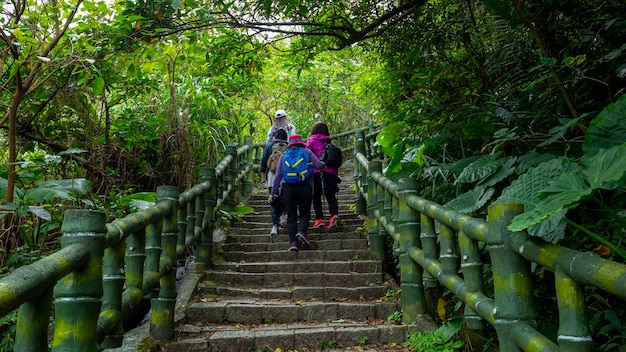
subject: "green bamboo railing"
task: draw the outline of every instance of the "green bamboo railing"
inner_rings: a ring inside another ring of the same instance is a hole
[[[18,268],[12,273],[0,279],[0,317],[19,308],[14,350],[18,352],[34,352],[51,351],[93,352],[121,346],[123,337],[123,322],[136,313],[136,307],[145,299],[149,299],[151,307],[150,333],[154,339],[166,341],[173,339],[176,292],[176,267],[189,255],[191,246],[195,248],[195,270],[201,272],[212,265],[213,231],[219,210],[233,212],[240,198],[245,199],[251,194],[253,173],[257,170],[264,144],[254,143],[248,138],[242,147],[228,146],[225,157],[213,168],[201,169],[200,183],[179,194],[176,187],[167,186],[157,187],[157,204],[106,224],[104,213],[90,210],[67,210],[62,225],[61,249],[32,264]],[[52,310],[54,330],[51,343],[48,334]]]
[[[487,219],[473,218],[418,196],[415,181],[406,178],[395,183],[382,174],[383,163],[373,141],[377,134],[356,130],[354,156],[355,199],[357,212],[368,215],[368,232],[371,250],[378,259],[384,259],[386,237],[391,236],[398,247],[402,297],[402,318],[404,323],[414,323],[425,314],[424,288],[444,286],[465,303],[465,323],[469,329],[482,329],[487,322],[496,328],[500,351],[590,352],[594,349],[585,302],[584,286],[593,286],[621,299],[626,299],[626,265],[604,259],[592,253],[584,253],[552,244],[522,232],[511,233],[507,228],[513,217],[524,210],[519,204],[494,204],[489,207]],[[535,308],[533,293],[531,263],[541,265],[555,273],[556,297],[548,297],[558,302],[559,324],[557,341],[552,341],[536,329],[538,313]],[[487,296],[483,281],[483,266],[480,247],[489,252],[493,278],[493,297]]]
[[[382,174],[384,158],[374,139],[377,133],[370,127],[333,136],[339,145],[345,148],[353,143],[356,212],[368,215],[368,232],[372,251],[380,260],[385,259],[385,240],[390,236],[398,243],[402,297],[403,322],[412,323],[425,314],[424,288],[444,286],[464,302],[467,328],[480,329],[487,323],[494,326],[498,335],[501,351],[559,351],[588,352],[593,348],[585,304],[584,285],[594,286],[622,299],[626,299],[626,265],[552,244],[522,232],[511,233],[507,227],[513,217],[524,210],[517,204],[499,204],[490,206],[487,219],[472,218],[418,196],[414,181],[408,179],[395,183]],[[48,351],[49,311],[54,309],[52,351],[93,351],[120,346],[123,338],[122,325],[142,300],[149,299],[152,307],[150,331],[155,339],[170,340],[174,332],[175,269],[190,247],[195,247],[196,255],[195,269],[200,272],[211,266],[212,235],[218,210],[233,211],[240,195],[245,198],[252,192],[252,175],[260,160],[263,144],[247,141],[243,147],[229,146],[225,157],[216,167],[202,169],[199,184],[180,194],[172,187],[158,187],[156,205],[106,224],[103,213],[85,210],[67,211],[63,224],[60,250],[30,265],[19,268],[0,280],[0,315],[5,315],[19,307],[15,351]],[[557,341],[552,341],[537,331],[530,266],[531,261],[554,271],[560,324]],[[486,295],[483,282],[482,246],[491,255],[494,297]]]

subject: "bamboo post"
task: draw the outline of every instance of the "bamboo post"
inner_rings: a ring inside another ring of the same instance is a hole
[[[53,290],[52,284],[40,295],[39,299],[27,302],[22,304],[19,309],[16,330],[14,348],[14,352],[48,351],[48,329],[50,318],[50,313],[52,308]]]
[[[422,269],[420,265],[413,260],[408,254],[408,250],[413,247],[420,247],[419,238],[419,213],[411,208],[408,204],[407,199],[409,196],[417,194],[417,181],[413,179],[400,179],[398,189],[399,200],[398,205],[398,227],[400,253],[399,254],[400,276],[402,295],[402,319],[403,323],[409,324],[414,322],[425,313],[425,297],[422,282]]]
[[[462,231],[460,231],[458,236],[459,240],[459,245],[461,257],[461,270],[463,274],[464,282],[467,288],[468,292],[484,292],[483,279],[483,265],[477,243]],[[470,329],[477,330],[482,330],[485,326],[484,321],[480,317],[469,305],[465,305],[464,313],[466,326]]]
[[[593,351],[593,342],[588,318],[584,292],[580,285],[567,275],[559,265],[555,269],[556,291],[559,315],[559,327],[557,340],[561,351],[576,352],[589,352]]]
[[[242,161],[243,165],[241,166],[247,169],[246,176],[242,181],[242,188],[241,193],[245,200],[253,193],[253,179],[254,175],[252,165],[252,147],[251,147],[253,143],[252,136],[249,135],[244,137],[244,145],[249,147],[248,151],[246,152]]]
[[[380,214],[383,214],[386,220],[386,223],[389,224],[397,222],[398,216],[397,212],[398,208],[398,204],[393,194],[383,187],[382,191],[384,196],[383,208],[383,212]],[[395,210],[394,208],[395,205]]]
[[[370,160],[374,157],[375,153],[372,149],[372,145],[371,140],[372,139],[368,138],[365,143],[366,143],[366,150],[365,154],[367,159]],[[367,127],[367,133],[365,134],[369,135],[373,133],[373,124],[372,122],[368,122]]]
[[[522,257],[507,247],[508,237],[515,236],[507,228],[514,216],[523,212],[523,206],[519,204],[493,204],[488,209],[489,232],[495,243],[488,246],[491,258],[493,275],[495,308],[495,326],[500,344],[500,352],[518,352],[523,350],[514,341],[511,330],[515,322],[522,321],[534,327],[537,313],[534,307],[530,264]]]
[[[193,234],[193,238],[191,239],[191,243],[186,243],[189,245],[193,244],[196,249],[196,255],[197,257],[197,252],[201,244],[202,238],[202,225],[204,221],[206,202],[206,192],[194,198],[195,204],[195,220]],[[201,178],[201,183],[203,182]]]
[[[136,303],[141,300],[143,296],[144,268],[144,264],[146,265],[145,270],[148,271],[147,258],[157,253],[157,249],[153,247],[149,250],[147,248],[146,236],[150,242],[154,240],[152,237],[155,230],[156,226],[152,225],[148,225],[144,230],[131,233],[126,240],[125,262],[126,264],[125,278],[126,282],[126,288],[123,295],[133,297],[132,302]],[[160,240],[159,238],[158,252],[160,255]],[[153,252],[147,256],[148,251]]]
[[[145,291],[151,286],[148,283],[155,281],[159,276],[159,263],[162,251],[162,241],[161,236],[163,221],[159,220],[158,222],[146,226],[145,252],[146,254],[143,277],[142,290]],[[159,289],[158,286],[152,288],[151,297],[157,297]]]
[[[225,179],[225,189],[231,191],[228,195],[226,203],[225,210],[231,212],[235,211],[237,202],[236,199],[236,193],[238,188],[237,181],[237,173],[239,166],[240,168],[239,161],[237,154],[237,145],[231,145],[227,147],[227,154],[232,156],[232,161],[229,165],[227,175]]]
[[[66,210],[62,227],[61,247],[66,247],[75,243],[79,243],[89,248],[89,256],[83,268],[75,271],[58,281],[54,289],[55,307],[55,327],[52,344],[52,352],[67,351],[95,352],[100,351],[97,340],[97,324],[101,306],[101,298],[103,293],[102,274],[103,257],[106,229],[105,215],[103,212],[83,210]]]
[[[99,331],[111,331],[104,338],[100,346],[103,348],[113,348],[122,346],[124,330],[121,317],[122,303],[122,297],[125,280],[124,269],[125,242],[122,240],[105,250],[104,258],[103,277],[103,292],[102,311],[99,321]]]
[[[455,235],[454,230],[445,224],[439,223],[439,227],[440,251],[439,255],[442,266],[444,272],[448,274],[456,274],[458,269],[458,262],[459,258]]]
[[[151,300],[152,310],[150,325],[150,332],[157,340],[166,341],[172,340],[174,336],[174,319],[176,295],[176,247],[178,234],[177,217],[178,191],[176,187],[172,186],[162,186],[157,188],[157,202],[166,202],[170,203],[171,212],[163,220],[162,234],[161,238],[162,250],[159,265],[159,271],[161,274],[159,296]]]
[[[220,169],[216,169],[216,200],[220,201],[221,199],[222,203],[224,203],[223,198],[224,196],[225,186],[227,187],[227,176],[226,171],[223,167],[220,171]],[[224,205],[223,204],[220,208],[225,209]]]
[[[364,134],[362,130],[357,130],[355,135],[355,139],[354,154],[355,158],[354,163],[354,183],[357,187],[361,186],[366,187],[367,183],[366,173],[362,172],[361,164],[356,160],[356,155],[361,154],[365,155],[365,147]],[[361,190],[357,188],[355,192],[355,198],[356,214],[365,214],[367,210],[367,204],[362,192],[367,192],[367,188]]]
[[[427,215],[420,212],[420,225],[421,229],[420,236],[422,248],[425,257],[432,261],[438,259],[437,252],[437,236],[435,231],[434,220]],[[428,271],[424,271],[423,274],[424,286],[427,288],[435,288],[439,286],[438,280],[433,277]]]
[[[201,182],[209,182],[211,185],[204,199],[205,204],[204,209],[203,221],[201,226],[202,230],[201,244],[198,249],[195,267],[197,273],[202,273],[207,269],[212,267],[213,236],[214,214],[216,203],[216,173],[214,168],[203,168],[201,171]]]
[[[189,200],[185,205],[181,207],[177,210],[178,214],[177,216],[178,222],[178,232],[176,248],[176,252],[182,254],[185,250],[186,246],[185,245],[188,234],[190,228],[193,228],[193,224],[194,222],[189,219],[195,217],[194,209],[195,203]]]
[[[378,218],[375,215],[379,205],[378,197],[385,201],[381,194],[378,193],[379,188],[374,180],[370,175],[374,172],[382,172],[382,164],[378,161],[371,161],[368,166],[368,222],[369,220],[368,232],[370,243],[370,248],[375,258],[382,260],[385,254],[385,238],[382,236]]]
[[[177,246],[177,254],[181,254],[185,252],[189,246],[193,244],[195,233],[196,217],[197,213],[196,206],[197,206],[196,199],[199,197],[195,197],[187,203],[187,224],[185,234],[182,239],[179,238]],[[185,262],[185,258],[181,258],[181,262],[184,263]],[[180,247],[182,242],[182,248]]]

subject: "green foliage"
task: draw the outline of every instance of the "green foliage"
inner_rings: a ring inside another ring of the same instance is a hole
[[[388,316],[387,321],[391,321],[395,322],[400,323],[402,319],[402,312],[400,311],[396,311],[394,312]]]
[[[0,318],[0,352],[12,352],[14,347],[14,339],[16,330],[17,322],[17,315],[18,311],[16,310]]]
[[[458,197],[444,204],[445,205],[459,212],[463,213],[470,214],[479,209],[483,207],[491,198],[494,192],[494,189],[486,189],[482,187],[479,187],[462,194]]]
[[[619,134],[623,124],[615,118],[615,112],[626,105],[626,99],[621,99],[616,103],[606,108],[592,123],[588,133],[590,140],[585,140],[586,152],[579,163],[564,157],[545,162],[523,174],[506,189],[498,200],[500,202],[514,202],[524,204],[526,208],[525,212],[515,217],[509,228],[513,231],[518,231],[536,225],[549,218],[554,222],[563,217],[568,209],[574,208],[580,203],[589,198],[600,189],[611,190],[616,188],[625,181],[626,165],[623,156],[626,151],[626,134]],[[614,130],[619,132],[607,135],[608,145],[605,139],[597,139],[598,135],[609,130]],[[599,146],[613,145],[609,149],[599,148]]]
[[[435,331],[423,331],[425,332],[414,331],[405,342],[405,347],[408,347],[417,351],[430,351],[453,352],[458,348],[463,347],[463,341],[454,341],[453,338],[460,330],[464,321],[462,318],[454,318],[447,322]]]
[[[331,348],[337,346],[337,341],[333,339],[334,340],[328,340],[324,339],[319,342],[319,344],[320,348],[324,349],[325,348]]]
[[[63,212],[67,209],[94,205],[90,198],[91,186],[90,182],[83,178],[63,179],[51,179],[51,177],[68,173],[73,174],[72,162],[68,160],[71,154],[82,153],[80,150],[71,149],[56,155],[51,155],[40,152],[25,153],[25,160],[19,162],[16,169],[18,186],[15,190],[14,202],[8,202],[0,205],[0,220],[11,214],[15,229],[15,233],[8,236],[0,253],[0,262],[7,272],[17,266],[32,262],[38,259],[46,251],[55,249],[54,240],[59,231],[61,225]],[[6,182],[0,182],[0,193],[6,193]],[[2,171],[0,175],[6,176],[6,172]],[[0,181],[7,179],[0,177]]]
[[[589,308],[589,323],[594,335],[595,346],[594,350],[603,352],[614,351],[623,351],[626,344],[626,326],[622,318],[625,312],[621,304],[611,297],[605,297],[600,293],[595,290],[589,290],[587,297],[587,304]]]
[[[369,339],[367,336],[363,336],[363,337],[359,339],[359,345],[365,345]]]

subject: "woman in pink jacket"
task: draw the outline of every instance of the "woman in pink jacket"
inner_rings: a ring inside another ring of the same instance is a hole
[[[313,202],[315,215],[314,228],[322,228],[326,226],[323,210],[322,195],[324,195],[327,201],[330,218],[328,224],[328,232],[334,232],[339,224],[337,193],[340,190],[338,185],[340,181],[338,174],[338,170],[327,166],[323,172],[318,169],[314,169],[314,179]],[[324,150],[324,145],[326,141],[332,141],[327,124],[321,122],[317,122],[312,126],[311,133],[306,142],[306,147],[319,157]]]

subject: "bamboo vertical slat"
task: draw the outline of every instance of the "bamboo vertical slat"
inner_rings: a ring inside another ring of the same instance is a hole
[[[211,168],[203,168],[201,171],[201,182],[210,182],[210,187],[204,198],[204,214],[202,218],[202,226],[201,243],[198,249],[195,267],[197,273],[202,273],[207,269],[212,268],[213,235],[214,217],[216,202],[216,176],[215,169]]]
[[[169,341],[173,339],[174,335],[174,317],[176,294],[176,248],[178,236],[178,223],[177,219],[178,213],[173,211],[163,219],[161,242],[162,250],[159,263],[159,272],[163,273],[160,279],[160,283],[159,295],[151,300],[152,311],[150,323],[150,332],[152,336],[158,340],[165,341]],[[178,191],[176,187],[170,186],[157,187],[157,202],[167,202],[171,204],[171,209],[178,209]]]
[[[400,271],[401,275],[400,282],[402,293],[402,322],[408,324],[413,323],[425,314],[425,297],[422,282],[422,275],[423,269],[411,258],[407,252],[412,247],[420,247],[420,243],[418,235],[420,226],[419,221],[419,213],[409,207],[406,201],[408,196],[417,194],[417,182],[413,179],[402,179],[399,183],[398,193],[399,197],[398,207],[398,225],[397,227],[399,235],[399,252]]]
[[[69,351],[94,352],[100,351],[96,335],[98,318],[101,307],[101,298],[103,293],[102,278],[102,271],[106,226],[104,213],[96,211],[80,210],[68,210],[64,215],[62,228],[61,247],[79,243],[89,248],[88,260],[84,267],[69,274],[59,281],[54,288],[55,312],[55,327],[52,348],[52,352]]]
[[[380,192],[380,187],[375,182],[372,177],[368,177],[368,208],[369,220],[368,232],[370,243],[370,248],[375,258],[383,260],[385,253],[385,237],[380,233],[383,231],[377,218],[375,215],[379,209],[379,205],[383,204],[384,200],[383,196]],[[377,161],[372,161],[368,167],[368,175],[370,175],[374,172],[380,172],[382,169],[382,164]]]
[[[534,326],[537,315],[533,300],[533,293],[530,267],[530,263],[524,260],[521,256],[509,249],[506,243],[512,234],[507,228],[514,216],[523,212],[523,206],[518,204],[493,204],[488,209],[489,232],[497,242],[489,247],[493,271],[494,293],[496,308],[495,316],[496,320],[495,327],[500,343],[500,351],[505,352],[515,352],[523,350],[514,342],[512,331],[517,321],[525,322],[530,326]]]

